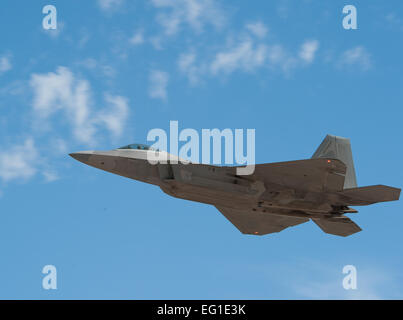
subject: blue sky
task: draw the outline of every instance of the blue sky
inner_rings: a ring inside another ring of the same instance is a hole
[[[256,129],[256,162],[261,163],[309,158],[327,133],[350,137],[359,186],[382,184],[401,187],[403,175],[401,170],[402,104],[403,4],[398,1],[258,1],[172,0],[131,1],[125,0],[74,1],[7,1],[2,1],[0,41],[0,257],[0,298],[33,299],[106,299],[220,299],[403,298],[402,202],[383,203],[357,209],[361,212],[351,218],[364,230],[346,239],[325,234],[311,222],[271,235],[260,237],[242,235],[212,206],[171,198],[156,187],[109,174],[81,164],[67,156],[70,152],[92,149],[106,150],[134,142],[145,143],[148,131],[154,128],[169,129],[169,120],[179,120],[179,128],[231,128]],[[343,265],[355,264],[358,274],[358,290],[348,292],[342,288]],[[58,274],[58,290],[43,290],[41,269],[48,264],[56,266]],[[356,5],[358,15],[358,30],[346,30],[342,28],[343,8],[347,4]],[[48,4],[57,6],[58,30],[44,30],[42,8]]]

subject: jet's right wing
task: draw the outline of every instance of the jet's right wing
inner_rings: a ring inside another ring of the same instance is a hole
[[[249,210],[241,210],[223,207],[216,207],[224,216],[244,234],[262,235],[266,234],[279,232],[289,227],[304,223],[309,221],[309,218],[284,216]]]

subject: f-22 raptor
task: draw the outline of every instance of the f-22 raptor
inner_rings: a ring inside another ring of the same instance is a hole
[[[213,205],[234,225],[244,234],[261,235],[279,232],[289,227],[298,225],[312,220],[316,224],[326,233],[345,237],[361,231],[360,227],[344,214],[359,212],[349,206],[362,206],[381,202],[399,200],[401,189],[383,185],[357,187],[355,171],[349,139],[328,134],[310,159],[274,163],[256,164],[252,175],[237,175],[237,167],[208,165],[193,163],[184,164],[180,162],[171,160],[154,164],[150,163],[150,152],[157,152],[146,145],[134,144],[108,151],[86,151],[69,154],[75,159],[93,167],[126,177],[159,186],[166,193],[174,197]]]

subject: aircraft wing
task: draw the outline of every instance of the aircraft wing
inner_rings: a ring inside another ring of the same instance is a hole
[[[249,210],[241,210],[223,207],[216,207],[228,220],[244,234],[262,235],[279,232],[289,227],[297,225],[309,221],[309,218],[283,216]]]
[[[292,161],[261,164],[257,164],[253,175],[256,180],[260,180],[290,188],[301,189],[317,192],[330,191],[342,191],[346,172],[346,167],[344,163],[337,159],[323,158],[319,158],[313,159]]]

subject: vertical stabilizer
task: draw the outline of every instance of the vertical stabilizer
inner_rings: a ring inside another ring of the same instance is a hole
[[[331,135],[327,135],[315,152],[312,158],[330,158],[337,159],[341,161],[346,165],[347,169],[344,184],[344,189],[353,188],[357,187],[355,170],[354,165],[351,148],[350,139]]]

